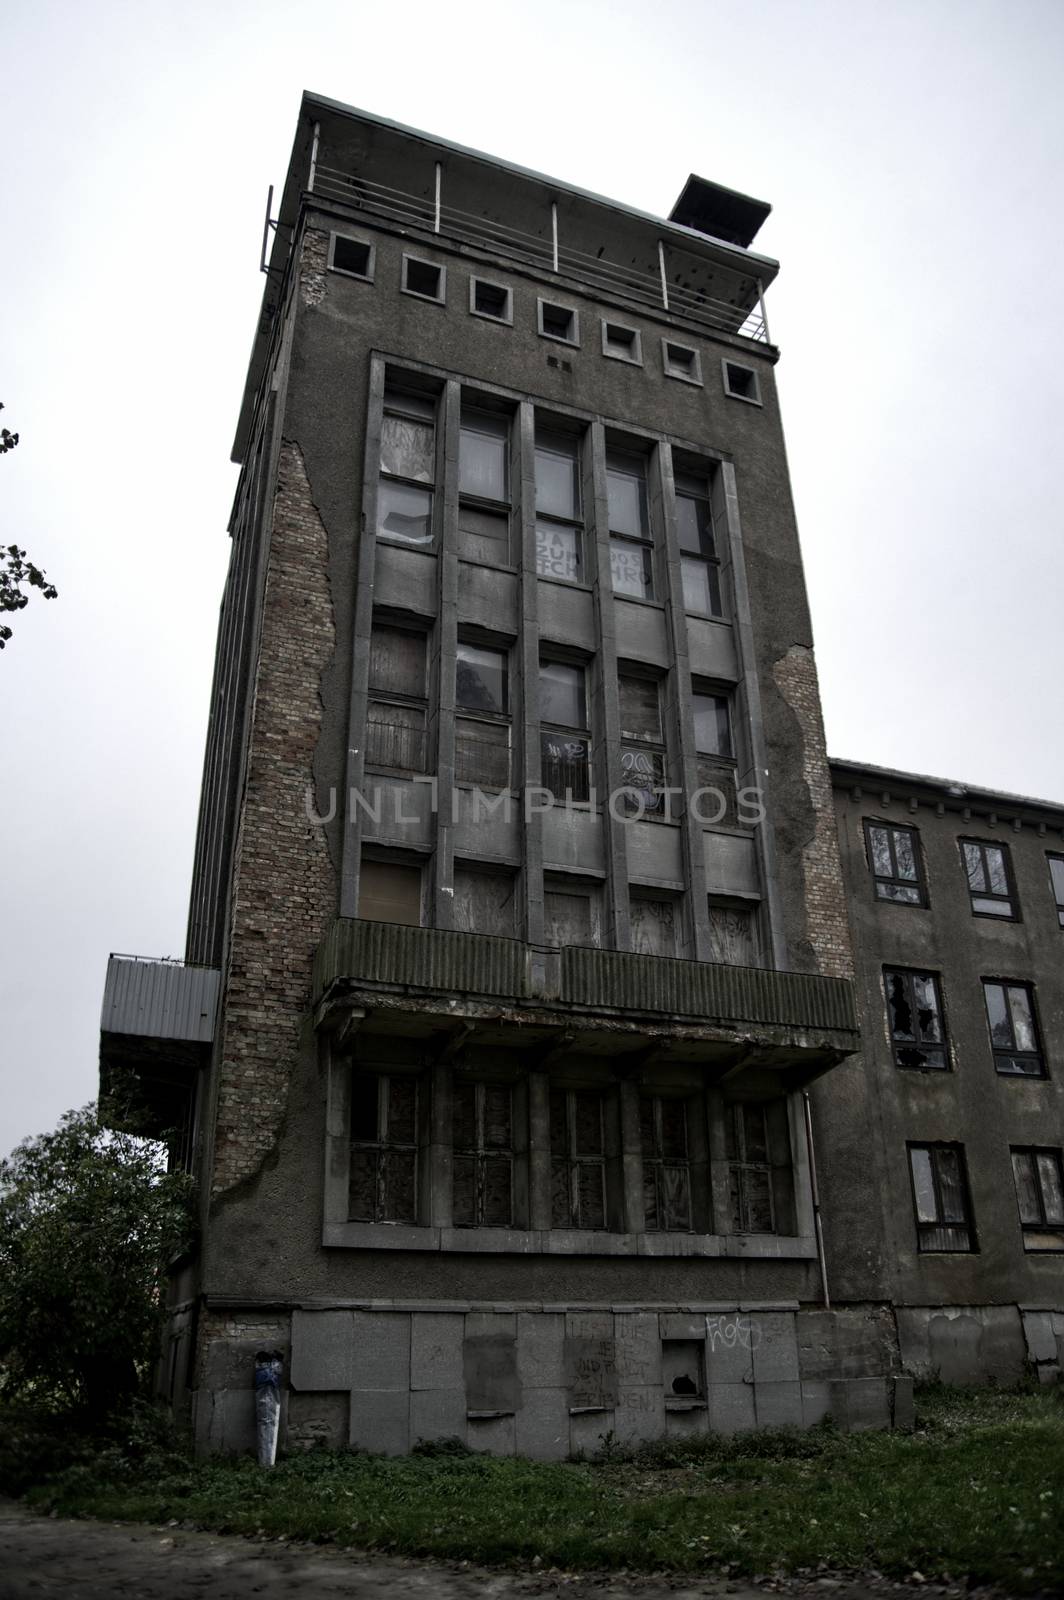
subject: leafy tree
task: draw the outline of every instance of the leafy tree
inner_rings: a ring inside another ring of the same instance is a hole
[[[158,1144],[104,1126],[95,1105],[66,1113],[55,1131],[24,1141],[0,1167],[0,1397],[24,1397],[104,1415],[131,1399],[146,1383],[155,1357],[163,1309],[163,1286],[167,1262],[191,1242],[191,1180],[183,1173],[166,1173]]]
[[[28,588],[39,588],[45,599],[56,599],[59,591],[48,581],[43,570],[27,559],[26,551],[14,543],[0,550],[0,612],[14,612],[23,609],[29,602]],[[19,434],[0,426],[0,454],[7,453],[19,444]],[[0,651],[4,648],[12,635],[12,627],[0,623]],[[0,410],[5,409],[0,401]]]

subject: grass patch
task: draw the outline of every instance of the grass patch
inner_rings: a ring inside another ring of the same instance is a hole
[[[113,1457],[92,1467],[78,1463],[29,1495],[34,1502],[66,1514],[155,1522],[175,1520],[220,1532],[278,1536],[412,1555],[522,1566],[538,1556],[546,1567],[763,1575],[821,1569],[997,1583],[1017,1593],[1052,1590],[1064,1575],[1064,1407],[1053,1392],[937,1391],[921,1396],[915,1433],[842,1435],[831,1429],[663,1442],[622,1458],[616,1450],[593,1462],[533,1463],[437,1449],[401,1459],[318,1451],[284,1460],[270,1473],[247,1461],[179,1462],[172,1454],[122,1469]]]

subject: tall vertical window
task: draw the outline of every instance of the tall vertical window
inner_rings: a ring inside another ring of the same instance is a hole
[[[514,1156],[512,1090],[506,1085],[458,1081],[453,1088],[453,1222],[458,1227],[510,1227],[513,1222],[513,1176]]]
[[[352,1080],[352,1100],[349,1193],[349,1219],[370,1222],[413,1223],[417,1221],[418,1083],[415,1077],[356,1072]]]
[[[768,1123],[765,1107],[761,1104],[743,1102],[728,1106],[726,1112],[726,1153],[729,1177],[732,1231],[738,1233],[775,1232],[772,1172]]]
[[[426,634],[375,623],[371,632],[365,758],[369,766],[395,772],[424,772],[426,768]]]
[[[868,857],[873,875],[876,898],[889,902],[925,906],[927,902],[921,871],[917,829],[865,820]]]
[[[457,647],[455,696],[456,713],[455,734],[455,780],[493,789],[506,789],[510,781],[510,721],[508,655],[507,651],[459,641]]]
[[[539,693],[540,700],[542,784],[559,800],[587,801],[590,793],[589,767],[590,749],[585,672],[582,667],[558,661],[543,661],[540,666]]]
[[[1062,1151],[1058,1148],[1012,1147],[1010,1152],[1025,1250],[1031,1251],[1064,1249],[1064,1169],[1062,1165]]]
[[[718,618],[723,615],[719,561],[715,544],[708,482],[700,477],[678,473],[675,480],[675,499],[677,531],[681,560],[684,607],[688,613]]]
[[[550,1092],[550,1119],[552,1227],[597,1230],[606,1228],[606,1173],[605,1096],[598,1090],[555,1089]]]
[[[1064,929],[1064,856],[1049,854],[1047,859],[1050,875],[1051,884],[1057,911],[1059,925]]]
[[[386,387],[384,397],[380,457],[381,479],[378,487],[377,532],[379,537],[422,547],[432,545],[433,485],[435,481],[435,401],[427,395]]]
[[[699,811],[705,821],[734,823],[736,811],[734,744],[732,734],[730,702],[726,695],[695,690],[692,696],[694,730],[699,786],[708,792],[699,800]]]
[[[933,973],[884,968],[884,984],[896,1066],[903,1068],[947,1070],[949,1066],[941,997],[937,978]]]
[[[688,1231],[692,1228],[691,1175],[687,1120],[687,1101],[677,1098],[644,1095],[640,1097],[640,1117],[645,1227],[652,1231]]]
[[[909,1144],[908,1151],[918,1245],[920,1252],[967,1252],[975,1249],[963,1146],[955,1144]]]
[[[1028,984],[983,979],[983,988],[989,1029],[996,1070],[1003,1075],[1045,1076],[1045,1069],[1035,1015],[1032,986]]]
[[[579,449],[577,438],[568,435],[539,430],[536,436],[535,460],[536,524],[536,563],[539,576],[574,582],[583,581],[583,527],[581,507]]]
[[[1019,916],[1012,880],[1007,846],[962,839],[960,846],[968,884],[973,914],[1014,920]]]
[[[650,600],[654,598],[653,550],[648,509],[645,459],[637,455],[615,450],[607,452],[606,466],[612,585],[614,593]]]
[[[459,551],[465,558],[497,566],[510,563],[510,526],[511,516],[509,419],[503,415],[463,405],[461,415],[459,459]]]
[[[664,731],[662,722],[660,684],[654,679],[625,674],[618,677],[621,741],[622,739],[620,783],[627,792],[624,797],[625,809],[632,814],[660,818],[666,816]]]

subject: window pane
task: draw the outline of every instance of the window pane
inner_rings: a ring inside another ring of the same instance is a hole
[[[511,1120],[511,1090],[505,1085],[486,1085],[483,1090],[484,1106],[484,1148],[506,1149],[510,1147],[512,1141]]]
[[[942,1209],[941,1220],[949,1223],[964,1222],[966,1217],[960,1159],[957,1151],[947,1148],[939,1148],[935,1153]]]
[[[663,1164],[660,1170],[662,1199],[661,1212],[661,1226],[667,1230],[685,1230],[690,1228],[690,1173],[687,1165]]]
[[[475,1226],[477,1221],[476,1210],[476,1179],[477,1159],[475,1155],[464,1155],[455,1153],[452,1159],[452,1216],[455,1227]]]
[[[747,1167],[743,1171],[743,1185],[745,1205],[745,1232],[769,1232],[773,1230],[770,1174],[765,1170]]]
[[[540,713],[542,722],[578,729],[586,728],[586,707],[584,689],[584,672],[581,667],[559,662],[541,662],[539,679]]]
[[[589,762],[589,742],[585,739],[562,733],[542,732],[541,737],[541,784],[560,800],[587,801],[590,795]]]
[[[631,931],[631,948],[634,953],[657,956],[674,956],[676,952],[676,907],[672,901],[665,900],[632,898],[630,909]]]
[[[1037,1047],[1029,995],[1024,988],[1009,986],[1008,993],[1013,1029],[1015,1048],[1021,1051],[1035,1051]]]
[[[624,739],[644,739],[657,743],[662,742],[662,730],[659,687],[658,683],[651,679],[621,676],[618,681],[621,734]]]
[[[551,1205],[552,1227],[567,1228],[573,1225],[570,1191],[570,1167],[566,1160],[552,1158],[551,1167]]]
[[[426,636],[374,624],[371,636],[369,674],[369,687],[373,690],[421,697],[425,692]]]
[[[505,418],[492,416],[486,413],[466,412],[462,417],[459,458],[459,487],[461,493],[499,501],[508,500],[508,424]]]
[[[914,1041],[915,1037],[908,985],[904,974],[889,972],[885,976],[885,981],[888,1009],[892,1033],[895,1040]]]
[[[901,881],[914,882],[917,878],[917,870],[913,836],[908,829],[897,829],[893,834],[896,864],[896,875]]]
[[[695,745],[698,752],[731,757],[732,751],[728,702],[724,696],[696,694],[692,696],[694,716]]]
[[[710,508],[707,500],[677,493],[676,501],[677,531],[680,550],[684,553],[712,558],[715,554],[713,542]]]
[[[416,1222],[416,1152],[412,1150],[384,1151],[380,1159],[382,1169],[383,1197],[379,1221]]]
[[[535,532],[536,540],[536,569],[539,576],[550,577],[570,582],[579,582],[581,578],[581,534],[579,529],[561,524],[537,519]]]
[[[418,926],[421,920],[421,874],[419,868],[363,859],[361,866],[358,907],[359,918]]]
[[[484,1226],[507,1227],[512,1225],[513,1218],[512,1195],[512,1163],[509,1156],[496,1156],[483,1159],[483,1209],[482,1222]]]
[[[612,588],[615,593],[643,599],[653,599],[653,564],[651,549],[623,539],[610,538],[610,553]]]
[[[365,1149],[353,1149],[351,1153],[349,1177],[349,1219],[359,1221],[377,1221],[377,1191],[378,1151]]]
[[[912,1148],[909,1153],[913,1180],[917,1217],[919,1222],[932,1223],[938,1220],[930,1151],[925,1148]]]
[[[579,486],[576,442],[563,438],[541,435],[536,444],[535,465],[536,509],[541,512],[574,520],[579,518]]]
[[[430,491],[399,482],[391,482],[385,479],[379,483],[377,535],[417,545],[426,545],[432,542],[431,514],[432,510],[432,495]]]
[[[582,1163],[577,1170],[579,1215],[578,1226],[583,1229],[602,1229],[605,1225],[604,1169],[600,1164]]]
[[[674,1158],[687,1158],[687,1120],[686,1105],[683,1100],[664,1098],[660,1101],[661,1111],[661,1152],[663,1156]]]
[[[575,1155],[600,1155],[603,1150],[603,1113],[602,1096],[598,1091],[573,1091],[575,1138],[574,1151]]]
[[[989,915],[1010,918],[1012,914],[1011,902],[1006,899],[990,899],[974,895],[971,902],[973,911],[982,915]]]
[[[990,888],[992,893],[996,895],[1008,895],[1008,882],[1004,852],[1000,848],[988,846],[985,850],[986,861],[989,872]]]
[[[386,1080],[388,1088],[387,1124],[386,1137],[390,1143],[411,1144],[416,1140],[417,1085],[415,1078],[391,1076]]]
[[[878,898],[896,903],[915,904],[920,904],[920,893],[917,888],[889,883],[876,883],[876,893]]]
[[[381,449],[381,472],[430,484],[434,481],[434,429],[431,423],[417,421],[385,413],[382,422]]]
[[[963,848],[966,869],[969,887],[972,892],[985,892],[987,888],[986,876],[984,868],[982,851],[979,845],[965,842]]]
[[[889,833],[887,829],[882,827],[870,827],[868,833],[874,874],[879,877],[889,878],[894,875]]]
[[[936,984],[931,975],[915,974],[912,979],[916,1010],[916,1018],[918,1035],[922,1042],[937,1043],[942,1042],[942,1030]]]
[[[984,992],[992,1043],[995,1048],[1010,1049],[1013,1043],[1010,1020],[1006,1007],[1004,988],[999,984],[984,983]]]
[[[485,789],[500,790],[508,788],[510,783],[510,725],[476,720],[468,720],[458,717],[455,723],[455,778],[457,782],[473,784]]]
[[[637,538],[647,538],[649,530],[645,474],[642,462],[632,458],[607,456],[607,487],[609,528],[611,532],[627,534]]]
[[[509,513],[490,511],[464,503],[460,505],[458,518],[460,554],[468,559],[492,565],[506,565],[510,560],[509,528],[510,524]]]
[[[459,642],[457,648],[456,677],[456,704],[463,709],[502,714],[508,712],[507,675],[507,658],[505,652],[477,647]]]
[[[455,1081],[453,1089],[453,1141],[455,1150],[468,1150],[475,1149],[477,1144],[476,1129],[476,1084],[468,1081]]]
[[[1014,1150],[1011,1155],[1021,1223],[1027,1225],[1039,1225],[1042,1219],[1039,1197],[1039,1188],[1035,1166],[1034,1156],[1032,1152]]]
[[[633,792],[623,797],[626,812],[656,816],[665,814],[665,782],[664,757],[662,753],[640,747],[623,749],[621,755],[621,786]]]
[[[359,1073],[352,1077],[351,1139],[362,1142],[376,1142],[379,1136],[378,1109],[378,1088],[380,1080],[376,1075]]]
[[[1048,858],[1054,896],[1058,907],[1064,907],[1064,857],[1052,856]]]
[[[1045,1219],[1048,1224],[1064,1224],[1064,1186],[1063,1181],[1060,1155],[1050,1151],[1042,1151],[1037,1154],[1037,1166],[1045,1215]]]
[[[684,606],[685,612],[716,617],[723,615],[721,603],[718,566],[712,563],[685,557],[681,561]]]

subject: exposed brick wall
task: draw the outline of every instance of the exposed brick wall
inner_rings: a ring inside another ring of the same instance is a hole
[[[794,644],[774,665],[773,673],[780,692],[797,719],[802,735],[802,768],[815,818],[814,834],[802,851],[808,934],[822,974],[849,978],[855,974],[836,829],[833,791],[826,750],[815,661],[811,648]]]
[[[300,1025],[308,1007],[313,953],[335,911],[337,889],[322,830],[308,821],[304,805],[323,714],[318,683],[333,654],[335,629],[328,579],[326,532],[315,507],[301,451],[287,442],[282,448],[275,499],[251,730],[247,779],[234,864],[231,935],[220,1062],[211,1193],[214,1197],[255,1173],[277,1140],[285,1111],[290,1070],[297,1054]]]
[[[307,307],[318,306],[325,297],[329,239],[329,234],[308,228],[303,237],[300,271],[300,293],[303,305]]]

